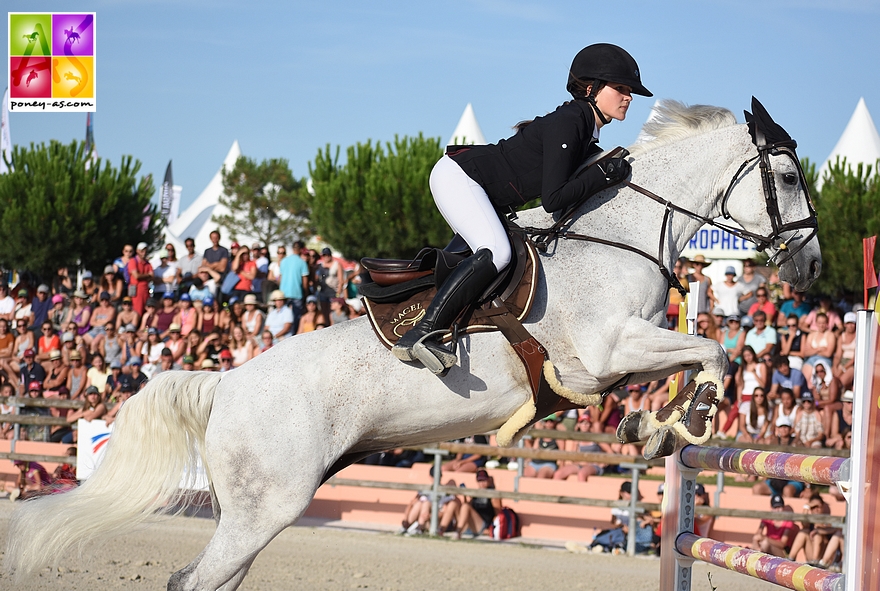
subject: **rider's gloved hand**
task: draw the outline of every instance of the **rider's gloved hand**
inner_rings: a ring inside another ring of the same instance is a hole
[[[624,158],[611,158],[594,164],[585,168],[577,174],[578,178],[582,180],[585,186],[587,195],[592,195],[609,187],[620,183],[629,176],[631,169],[629,162]]]
[[[631,165],[624,157],[612,158],[599,162],[596,166],[600,169],[605,176],[607,186],[619,184],[629,176],[631,172]]]

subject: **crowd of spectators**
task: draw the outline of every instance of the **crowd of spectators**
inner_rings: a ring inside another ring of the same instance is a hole
[[[122,403],[142,388],[149,378],[167,370],[230,371],[294,334],[316,330],[359,316],[363,311],[342,261],[325,248],[319,253],[296,241],[289,256],[285,245],[278,246],[274,260],[267,247],[256,244],[251,248],[232,241],[228,249],[220,244],[220,232],[211,232],[211,244],[199,254],[193,239],[185,239],[186,254],[179,257],[170,242],[149,258],[146,244],[125,245],[119,258],[106,264],[99,276],[90,270],[83,271],[77,280],[65,267],[47,282],[31,286],[25,279],[14,286],[0,280],[0,387],[6,395],[82,400],[86,406],[80,410],[26,407],[21,412],[68,418],[68,426],[21,428],[21,438],[71,443],[76,441],[74,426],[78,419],[103,419],[112,424]],[[13,425],[0,421],[0,437],[12,438]]]
[[[771,510],[780,513],[779,519],[766,519],[761,521],[752,541],[752,548],[766,553],[830,570],[840,572],[844,548],[844,535],[841,528],[826,524],[803,521],[798,523],[793,509],[781,495],[773,495],[770,500]],[[803,511],[804,515],[830,515],[831,508],[819,492],[812,492],[804,500]]]

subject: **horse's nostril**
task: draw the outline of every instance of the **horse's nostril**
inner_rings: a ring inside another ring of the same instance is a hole
[[[821,263],[817,260],[814,259],[810,264],[810,274],[813,279],[818,278],[821,272]]]

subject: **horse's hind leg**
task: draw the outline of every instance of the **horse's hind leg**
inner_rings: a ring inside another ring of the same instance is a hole
[[[289,492],[278,488],[273,484],[261,494],[245,498],[223,495],[217,499],[223,509],[215,534],[198,558],[181,570],[173,574],[168,583],[167,591],[236,591],[257,555],[281,531],[296,521],[307,508],[318,485],[316,478],[311,493],[294,499]]]
[[[270,533],[264,532],[244,531],[236,527],[231,527],[222,521],[205,550],[191,563],[171,576],[167,586],[167,591],[233,591],[239,587],[255,557],[280,530]]]

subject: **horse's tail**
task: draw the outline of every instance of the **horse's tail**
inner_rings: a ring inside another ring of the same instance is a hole
[[[131,527],[172,506],[180,499],[182,478],[194,479],[199,461],[203,454],[206,431],[216,388],[223,374],[202,372],[164,372],[151,379],[143,390],[129,399],[120,410],[103,459],[99,467],[83,485],[66,493],[46,496],[23,503],[10,520],[6,556],[6,570],[20,580],[60,557],[71,548],[83,549],[98,538],[130,531]]]

